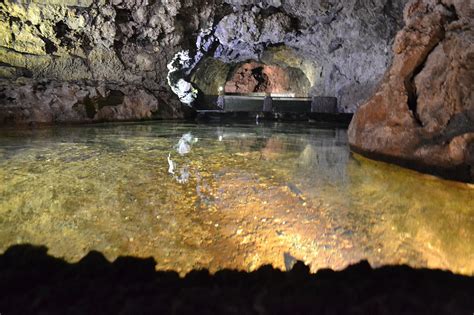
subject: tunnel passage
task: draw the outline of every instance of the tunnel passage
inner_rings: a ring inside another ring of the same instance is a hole
[[[279,65],[271,64],[267,64],[255,61],[251,61],[235,64],[227,64],[215,59],[209,58],[199,67],[192,77],[192,81],[204,95],[214,95],[218,94],[219,88],[223,87],[226,94],[241,94],[262,93],[287,94],[304,97],[308,96],[311,85],[304,72],[300,69],[292,67],[283,67]]]
[[[285,68],[277,65],[269,65],[253,61],[236,65],[230,72],[226,82],[224,88],[226,94],[238,93],[238,94],[261,93],[266,93],[289,94],[301,96],[307,96],[310,87],[310,83],[303,72],[299,69],[290,67]]]
[[[315,64],[296,55],[294,51],[286,46],[268,48],[261,56],[258,60],[250,60],[235,62],[225,62],[217,58],[211,57],[204,58],[191,76],[191,82],[205,95],[218,95],[219,88],[223,88],[226,94],[244,94],[261,93],[284,94],[299,97],[309,97],[311,88],[315,85],[316,73],[319,73],[318,68]]]

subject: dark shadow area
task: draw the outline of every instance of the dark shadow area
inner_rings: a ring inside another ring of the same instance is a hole
[[[9,248],[0,258],[0,313],[5,314],[96,314],[100,313],[119,314],[256,314],[471,314],[474,310],[474,277],[459,276],[446,271],[423,269],[414,269],[407,266],[387,266],[373,270],[365,260],[340,272],[325,269],[311,275],[303,263],[297,262],[291,271],[283,272],[266,265],[251,273],[228,270],[222,270],[211,276],[206,270],[190,272],[184,279],[174,272],[155,271],[155,262],[152,258],[144,259],[122,256],[111,264],[100,252],[91,252],[78,263],[70,264],[47,254],[47,248],[28,245],[17,245]]]

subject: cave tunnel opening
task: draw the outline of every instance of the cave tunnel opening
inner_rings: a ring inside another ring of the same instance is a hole
[[[285,66],[253,60],[236,63],[225,63],[213,58],[206,58],[191,77],[191,82],[205,95],[218,95],[220,90],[227,95],[263,95],[267,93],[274,95],[284,95],[290,97],[307,97],[311,88],[311,84],[305,73],[300,69],[296,67]]]
[[[284,45],[268,47],[256,57],[243,59],[237,54],[219,56],[215,54],[204,56],[192,70],[185,80],[179,78],[179,71],[170,72],[176,77],[170,76],[171,80],[176,82],[173,86],[182,101],[195,109],[200,113],[217,111],[226,113],[231,112],[240,112],[254,114],[261,112],[278,114],[296,113],[300,114],[315,113],[338,113],[337,99],[331,96],[321,95],[318,91],[326,83],[320,75],[322,69],[313,59],[306,57],[300,52]],[[189,57],[178,55],[185,60]]]
[[[269,93],[275,95],[285,95],[293,97],[297,96],[302,97],[307,96],[310,86],[310,82],[304,73],[300,69],[292,67],[285,67],[274,64],[267,64],[256,61],[249,61],[234,65],[230,70],[224,85],[225,94],[247,94],[251,95],[257,93]]]

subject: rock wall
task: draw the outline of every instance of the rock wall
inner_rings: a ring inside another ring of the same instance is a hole
[[[26,123],[76,122],[95,121],[117,121],[138,120],[168,117],[179,117],[180,113],[173,112],[174,108],[169,106],[162,106],[154,95],[142,87],[138,87],[134,85],[100,84],[95,83],[91,85],[86,82],[31,81],[27,83],[21,82],[9,82],[0,86],[2,97],[7,101],[0,106],[0,121],[7,122],[18,125]]]
[[[339,97],[340,110],[351,112],[371,93],[388,65],[391,55],[387,47],[391,42],[397,29],[401,27],[401,13],[406,0],[342,1],[331,0],[321,1],[271,0],[264,1],[230,0],[37,0],[5,0],[0,3],[0,106],[2,123],[36,121],[40,116],[26,114],[33,111],[52,110],[51,115],[44,113],[42,122],[67,121],[95,121],[104,119],[97,109],[95,116],[85,115],[87,105],[79,96],[76,103],[66,104],[72,111],[66,116],[54,110],[56,106],[47,100],[64,97],[57,87],[72,88],[67,94],[75,94],[77,89],[89,91],[106,86],[134,97],[137,90],[155,99],[147,110],[152,114],[124,116],[120,119],[165,118],[182,118],[186,111],[168,85],[168,65],[178,51],[189,50],[191,54],[212,58],[229,63],[277,58],[267,52],[276,46],[289,47],[301,60],[301,68],[312,84],[311,95],[326,95]],[[36,101],[26,100],[33,108],[24,108],[21,91],[32,90],[37,97]],[[198,35],[207,32],[206,50],[200,52],[202,43]],[[44,96],[36,87],[45,85]],[[184,74],[191,77],[195,68]],[[112,120],[119,119],[113,115],[106,118]]]
[[[206,26],[216,12],[213,1],[178,1],[118,0],[110,1],[76,0],[60,1],[50,0],[16,1],[7,0],[0,2],[0,78],[0,123],[59,122],[80,122],[110,120],[132,120],[154,118],[182,118],[187,111],[171,92],[166,80],[167,73],[166,66],[177,51],[187,48],[193,39],[193,33]],[[93,116],[89,100],[101,96],[107,101],[108,90],[119,91],[125,95],[121,104],[109,104],[115,111],[96,109]],[[58,109],[57,103],[62,103],[64,108]]]
[[[397,35],[393,47],[394,59],[380,87],[373,97],[358,110],[349,128],[349,140],[353,150],[375,158],[387,160],[413,168],[451,178],[470,182],[474,181],[474,8],[471,0],[412,0],[404,10],[405,27]]]

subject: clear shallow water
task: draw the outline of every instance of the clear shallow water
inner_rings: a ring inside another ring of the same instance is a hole
[[[101,251],[111,260],[122,255],[156,258],[158,269],[171,269],[184,273],[196,268],[208,268],[212,271],[224,268],[252,270],[269,263],[283,269],[285,252],[310,264],[313,271],[327,267],[338,269],[367,258],[373,266],[405,263],[412,266],[448,269],[458,273],[474,275],[474,188],[468,185],[446,181],[383,163],[374,162],[348,152],[346,131],[342,129],[323,129],[306,124],[238,125],[228,126],[158,123],[136,124],[119,124],[28,130],[0,130],[0,252],[14,244],[27,243],[47,245],[50,254],[75,263],[91,250]],[[182,135],[189,132],[199,139],[188,154],[180,156],[174,147]],[[176,166],[174,175],[169,173],[168,154]]]

